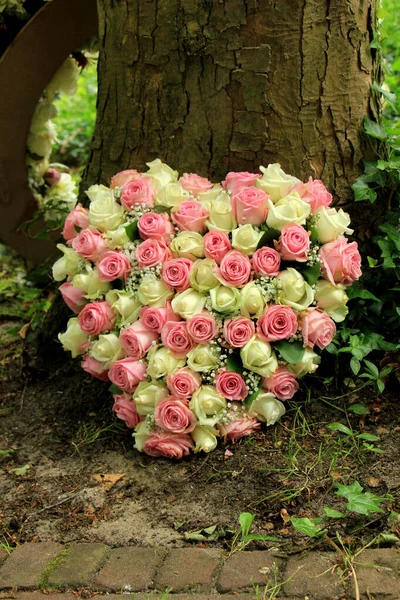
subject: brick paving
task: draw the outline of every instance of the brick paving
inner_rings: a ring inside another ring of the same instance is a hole
[[[174,549],[129,547],[115,549],[99,543],[63,545],[50,542],[23,544],[9,555],[0,554],[0,600],[74,600],[104,594],[104,600],[121,600],[121,595],[134,593],[134,600],[165,599],[165,591],[169,590],[170,600],[217,600],[218,596],[226,600],[274,599],[291,600],[353,600],[355,596],[353,579],[340,577],[341,572],[338,555],[332,552],[314,552],[286,559],[275,555],[273,551],[240,551],[229,557],[221,549],[193,547]],[[400,552],[395,549],[367,549],[356,558],[355,567],[362,600],[400,600]]]

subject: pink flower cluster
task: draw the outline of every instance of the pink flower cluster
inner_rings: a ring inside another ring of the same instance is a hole
[[[311,179],[305,184],[284,173],[278,165],[271,165],[260,174],[230,172],[220,186],[194,173],[181,176],[157,159],[144,174],[131,169],[114,175],[109,188],[94,185],[87,191],[91,202],[88,209],[78,204],[65,219],[63,255],[54,265],[53,275],[60,283],[60,292],[75,316],[69,320],[67,331],[59,335],[60,343],[75,356],[83,355],[81,367],[93,376],[112,384],[115,414],[134,430],[135,448],[150,455],[180,459],[192,452],[213,450],[219,437],[232,442],[259,430],[261,421],[271,425],[286,411],[283,403],[295,396],[301,376],[314,372],[320,362],[319,351],[330,344],[336,332],[335,320],[340,320],[347,310],[345,288],[361,275],[361,262],[356,242],[349,243],[344,235],[349,221],[346,214],[331,207],[332,197],[321,181]],[[298,360],[294,363],[291,357],[295,347]]]

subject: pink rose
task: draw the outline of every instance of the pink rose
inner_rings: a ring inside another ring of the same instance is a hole
[[[173,396],[177,396],[181,398],[190,398],[201,385],[201,378],[199,373],[192,371],[189,367],[184,367],[174,373],[167,376],[167,386]]]
[[[332,203],[332,195],[327,190],[321,180],[314,180],[310,176],[308,181],[306,184],[300,183],[293,188],[291,193],[296,192],[301,196],[302,200],[309,203],[311,208],[311,212],[313,213],[322,206],[327,207]]]
[[[131,211],[136,206],[140,206],[145,205],[146,207],[150,207],[154,205],[154,199],[156,194],[156,190],[152,186],[150,177],[139,177],[127,182],[122,187],[120,200],[121,204],[127,211]]]
[[[191,193],[196,195],[209,190],[214,186],[208,179],[192,173],[185,173],[179,180],[179,184],[187,191]]]
[[[48,186],[52,187],[58,184],[61,178],[61,174],[60,173],[57,169],[53,168],[49,168],[43,177],[44,177],[45,182]]]
[[[150,239],[163,239],[168,245],[171,241],[171,237],[175,232],[173,224],[169,220],[167,213],[157,213],[149,212],[142,215],[138,221],[138,228],[140,236],[143,240]]]
[[[263,378],[263,387],[276,396],[280,400],[287,400],[292,398],[299,388],[299,385],[294,375],[284,367],[280,367],[267,378]]]
[[[139,268],[150,267],[155,266],[168,260],[172,256],[168,248],[168,247],[163,239],[148,239],[139,244],[139,245],[136,249],[136,257],[138,262]]]
[[[236,193],[232,195],[231,201],[232,205],[232,210],[236,219],[239,224],[247,224],[260,225],[264,223],[266,219],[268,210],[268,200],[269,196],[262,190],[255,187],[246,187],[241,189]]]
[[[158,340],[158,332],[149,331],[140,319],[128,327],[121,330],[119,340],[121,345],[129,356],[137,360],[145,356],[152,344]]]
[[[274,242],[277,250],[279,250],[283,260],[294,260],[300,262],[306,262],[308,257],[308,253],[310,245],[310,238],[308,233],[301,225],[295,224],[288,224],[290,225],[285,225],[281,231],[279,242]]]
[[[149,455],[155,457],[160,457],[174,458],[180,460],[183,456],[187,456],[194,447],[194,442],[189,434],[174,434],[163,431],[159,431],[157,432],[152,432],[150,438],[145,442],[143,450]]]
[[[82,230],[88,228],[89,224],[88,215],[89,210],[85,208],[79,203],[68,215],[65,220],[64,225],[62,232],[63,237],[67,242],[71,242],[75,238],[77,237],[80,229]]]
[[[84,371],[97,378],[103,381],[108,381],[108,369],[104,369],[103,363],[86,354],[83,361],[81,362],[81,366]]]
[[[119,395],[113,395],[114,403],[113,410],[118,418],[124,421],[128,428],[134,428],[144,417],[140,416],[137,412],[136,406],[132,399],[130,395],[126,394],[121,394]]]
[[[183,321],[176,322],[170,321],[166,322],[161,332],[161,339],[164,346],[171,350],[176,358],[185,358],[187,354],[195,345],[187,330],[187,323]]]
[[[296,333],[298,326],[296,313],[289,306],[281,305],[269,305],[264,315],[257,320],[257,335],[263,340],[267,342],[272,342],[284,339],[288,339]]]
[[[254,418],[247,417],[242,419],[238,420],[231,421],[226,424],[219,424],[218,427],[220,433],[223,437],[225,442],[230,441],[234,443],[241,438],[252,434],[261,427],[261,423]]]
[[[219,265],[222,259],[232,248],[228,235],[224,232],[220,232],[215,230],[213,230],[206,233],[203,239],[204,247],[204,252],[206,257],[215,261]]]
[[[255,327],[253,322],[251,319],[244,317],[236,317],[238,318],[225,320],[224,325],[224,336],[227,343],[231,346],[238,348],[243,347],[255,333]]]
[[[361,258],[358,250],[358,246],[356,242],[348,243],[347,238],[340,238],[337,240],[326,244],[321,247],[319,253],[322,263],[322,276],[333,284],[337,283],[341,283],[345,285],[350,285],[361,276]]]
[[[79,314],[78,319],[79,324],[82,330],[89,335],[98,335],[103,332],[112,329],[115,323],[116,317],[114,312],[107,302],[103,301],[98,302],[92,302],[86,305]]]
[[[205,222],[209,214],[197,200],[193,199],[189,199],[181,203],[176,211],[171,214],[172,221],[174,222],[181,231],[190,231],[202,233],[205,233],[207,230]]]
[[[140,177],[141,177],[141,174],[135,170],[125,170],[120,172],[113,176],[111,180],[110,189],[114,189],[116,187],[123,187],[127,183]]]
[[[131,270],[131,265],[127,256],[121,252],[115,251],[107,251],[98,264],[99,280],[105,282],[121,278],[125,281]]]
[[[336,333],[336,327],[334,322],[328,314],[319,309],[308,309],[300,316],[300,325],[301,331],[304,341],[304,346],[308,346],[312,348],[316,345],[321,349],[323,349],[330,344]]]
[[[71,310],[77,315],[85,304],[85,292],[78,287],[74,287],[71,282],[66,282],[59,286],[59,290],[61,293],[64,301]]]
[[[229,172],[226,177],[222,184],[224,188],[230,190],[234,194],[243,189],[247,187],[255,186],[255,180],[261,178],[261,174],[256,174],[248,172]]]
[[[170,302],[167,302],[166,306],[162,308],[143,307],[140,311],[140,318],[144,326],[150,331],[161,333],[161,331],[167,321],[179,321],[180,317],[173,312]]]
[[[249,258],[238,251],[232,250],[225,255],[221,261],[219,268],[216,269],[215,275],[224,285],[234,287],[242,287],[249,281],[251,273],[251,263]]]
[[[203,313],[197,314],[187,321],[187,330],[190,336],[196,344],[207,344],[217,336],[218,332],[218,326],[216,320],[211,314],[205,312]]]
[[[218,371],[215,381],[217,392],[224,397],[230,400],[238,400],[242,401],[248,396],[248,389],[241,375],[237,373],[224,368]]]
[[[178,292],[182,292],[190,287],[189,278],[190,270],[193,264],[188,258],[176,258],[164,262],[162,269],[162,278],[165,283],[171,287],[175,288]]]
[[[109,371],[109,380],[113,383],[120,389],[129,393],[133,393],[138,384],[146,379],[146,365],[141,361],[136,361],[130,357],[121,359],[111,364]]]
[[[252,262],[254,270],[257,273],[271,277],[278,276],[281,260],[280,254],[275,250],[271,248],[267,247],[263,247],[258,250],[252,255]]]
[[[106,246],[105,241],[101,233],[94,229],[83,229],[72,241],[72,247],[79,255],[86,259],[91,260],[94,262],[98,261],[105,251]]]
[[[172,396],[168,396],[157,405],[155,409],[154,416],[156,425],[162,429],[171,433],[184,434],[189,433],[195,429],[196,425],[196,419],[194,414],[190,409],[186,400]]]

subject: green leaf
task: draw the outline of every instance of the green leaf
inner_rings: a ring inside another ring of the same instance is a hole
[[[286,340],[281,340],[274,345],[278,350],[283,359],[287,361],[290,364],[296,364],[301,361],[304,355],[305,349],[302,344],[298,341],[294,342],[289,342]]]
[[[360,360],[353,356],[350,361],[350,365],[352,372],[356,375],[359,373],[361,366]]]
[[[270,246],[273,241],[274,240],[278,240],[280,236],[280,232],[278,230],[272,229],[267,229],[264,233],[260,240],[258,244],[257,249],[261,248],[264,246]]]
[[[332,431],[339,431],[347,435],[352,436],[354,435],[354,433],[350,428],[339,422],[333,422],[328,425],[328,429]]]
[[[356,436],[358,437],[356,438],[372,442],[375,442],[380,440],[380,437],[376,435],[367,433],[363,433]]]
[[[309,537],[319,537],[323,534],[324,530],[319,527],[318,523],[322,523],[322,519],[317,519],[301,518],[291,517],[290,520],[296,530],[305,535]]]
[[[239,522],[241,529],[241,535],[244,536],[248,535],[252,524],[256,515],[251,513],[246,512],[242,512],[239,516]]]
[[[352,484],[347,486],[339,484],[337,484],[336,496],[337,495],[346,499],[348,499],[356,494],[357,494],[361,493],[363,489],[361,485],[356,481]]]
[[[370,412],[366,407],[361,404],[356,403],[351,405],[347,408],[348,412],[351,412],[358,415],[365,415],[370,413]]]
[[[379,376],[379,371],[375,364],[374,364],[370,361],[366,359],[364,359],[364,362],[367,368],[367,371],[374,377],[378,378]]]
[[[13,468],[8,471],[11,473],[13,473],[18,476],[24,476],[31,467],[29,464],[27,464],[23,466],[18,468]]]
[[[398,537],[398,536],[393,533],[389,532],[382,532],[374,539],[373,544],[374,546],[378,544],[378,546],[382,544],[396,546],[399,542],[400,541]]]
[[[74,224],[74,228],[77,233],[79,234],[82,229],[82,227],[81,227],[76,224]]]
[[[251,406],[251,405],[258,396],[262,388],[262,379],[260,379],[259,383],[258,388],[249,395],[248,395],[244,401],[245,406]]]
[[[368,184],[363,180],[361,175],[355,182],[355,183],[351,186],[354,192],[355,201],[359,201],[368,200],[372,203],[376,200],[377,194],[374,190],[370,188]]]
[[[334,509],[328,507],[324,507],[324,511],[326,516],[330,518],[345,518],[346,516],[345,514],[338,511]]]
[[[108,389],[109,392],[114,395],[114,394],[117,395],[123,394],[123,392],[119,387],[114,384],[111,384]]]
[[[130,240],[133,241],[139,239],[138,222],[137,220],[136,220],[126,225],[125,226],[126,233]]]
[[[378,262],[378,259],[375,259],[369,256],[367,256],[368,263],[370,268],[372,268],[376,266]]]
[[[386,100],[393,105],[394,104],[396,103],[396,95],[393,93],[379,86],[377,82],[375,81],[374,81],[371,89],[383,95]]]
[[[315,263],[314,265],[306,267],[300,271],[302,275],[309,285],[313,286],[320,277],[321,273],[321,263]]]
[[[395,245],[396,249],[400,251],[400,232],[399,228],[390,223],[387,222],[379,226],[380,230],[386,233],[390,240],[392,240]]]
[[[227,362],[227,367],[228,371],[230,371],[241,374],[243,371],[243,364],[239,354],[233,353],[228,355]]]
[[[347,510],[361,514],[367,515],[373,512],[378,512],[383,513],[384,511],[380,507],[380,503],[384,500],[373,494],[368,492],[364,492],[362,487],[356,480],[352,485],[346,486],[338,484],[336,494],[348,500],[346,507]]]
[[[251,540],[270,541],[279,541],[277,537],[258,534],[250,534],[241,537],[241,541],[246,542],[253,541]]]
[[[352,286],[346,290],[346,292],[350,300],[355,298],[366,299],[374,300],[375,301],[380,302],[379,298],[378,298],[368,290],[367,289],[355,286],[354,287]]]
[[[388,136],[388,134],[385,128],[377,123],[366,116],[364,120],[364,129],[366,134],[370,136],[381,140],[385,140]]]

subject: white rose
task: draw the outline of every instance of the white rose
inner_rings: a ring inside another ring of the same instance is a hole
[[[241,348],[240,353],[243,365],[247,369],[254,372],[263,377],[269,377],[278,367],[278,362],[270,344],[262,340],[256,335],[254,335],[245,346]]]
[[[109,368],[110,364],[122,358],[125,354],[125,353],[119,342],[119,339],[117,335],[113,333],[106,334],[100,334],[97,341],[93,344],[90,352],[91,356],[100,362],[102,362],[105,369]]]
[[[297,311],[303,311],[314,301],[314,293],[312,287],[306,282],[301,274],[295,268],[288,268],[287,270],[280,272],[277,277],[280,289],[278,293],[279,299],[279,303],[290,306]]]
[[[217,393],[215,386],[207,385],[203,385],[194,393],[189,403],[189,407],[196,416],[198,423],[203,426],[209,426],[213,427],[219,420],[222,415],[222,411],[226,408],[226,399]]]
[[[211,189],[197,194],[196,197],[201,204],[208,210],[208,207],[212,201],[219,199],[221,200],[228,199],[229,201],[229,194],[226,193],[220,184],[215,184]]]
[[[289,363],[287,366],[288,371],[294,374],[297,378],[301,378],[305,375],[309,373],[313,373],[316,371],[321,360],[321,357],[308,347],[306,347],[302,360],[294,365]]]
[[[314,227],[318,237],[318,241],[323,244],[334,241],[345,233],[349,236],[354,231],[347,226],[350,224],[350,216],[341,209],[338,211],[334,208],[321,207],[315,213],[316,217]]]
[[[168,165],[164,163],[159,159],[156,159],[148,163],[146,163],[149,168],[145,175],[151,177],[153,184],[159,189],[168,184],[176,182],[179,176],[178,172],[171,169]]]
[[[113,191],[104,186],[96,185],[92,185],[86,192],[91,201],[88,216],[90,224],[102,232],[114,230],[123,224],[125,218],[124,214],[124,210],[122,206],[116,202]]]
[[[250,224],[245,224],[232,231],[232,247],[240,251],[244,254],[249,256],[255,252],[260,241],[263,235],[263,231],[258,231]]]
[[[162,187],[157,193],[155,200],[155,205],[160,205],[165,207],[176,208],[184,201],[190,198],[190,194],[182,188],[181,184],[175,183],[169,183]]]
[[[55,125],[52,121],[48,121],[43,124],[42,131],[40,135],[34,135],[31,133],[29,133],[27,141],[27,146],[30,152],[40,157],[48,158],[51,152],[53,145],[57,138],[56,133],[56,129]]]
[[[194,371],[199,372],[208,372],[213,370],[218,367],[218,356],[217,354],[210,345],[197,345],[188,352],[187,357],[187,366]]]
[[[55,105],[46,98],[41,98],[36,107],[34,112],[30,126],[30,133],[34,136],[39,136],[47,133],[47,121],[51,120],[57,116],[57,109]]]
[[[134,433],[132,434],[135,440],[134,447],[136,449],[140,452],[143,452],[145,442],[151,437],[151,431],[147,422],[144,420],[139,422],[135,429]]]
[[[210,230],[216,230],[228,233],[237,227],[237,222],[233,214],[229,194],[225,193],[217,197],[217,199],[211,202],[208,208],[209,214],[208,218],[205,222],[206,227]]]
[[[60,92],[71,96],[75,94],[77,90],[79,74],[79,68],[75,59],[68,57],[55,74],[50,82],[46,87],[46,91],[49,98],[54,98],[57,92]]]
[[[126,291],[114,290],[110,290],[106,295],[106,301],[118,315],[118,325],[121,327],[125,326],[134,322],[138,319],[140,310],[142,308],[142,304],[136,299],[136,296]]]
[[[185,359],[177,359],[170,350],[162,346],[161,347],[153,345],[148,352],[147,357],[148,362],[147,375],[154,379],[165,378],[167,375],[175,373],[179,369],[185,367]]]
[[[211,426],[197,426],[191,434],[192,437],[196,445],[193,453],[197,453],[201,451],[207,453],[214,450],[217,445],[217,436],[219,435],[218,430]]]
[[[175,296],[171,302],[171,306],[174,313],[179,315],[183,319],[187,320],[192,318],[193,316],[202,312],[207,298],[199,292],[189,287],[188,289]]]
[[[286,410],[283,403],[276,398],[272,393],[265,392],[261,392],[253,402],[249,408],[249,416],[256,417],[261,421],[266,423],[268,426],[274,424],[285,414]]]
[[[98,273],[96,269],[89,269],[84,273],[78,274],[73,277],[72,282],[73,286],[79,288],[84,291],[87,298],[91,300],[94,300],[104,295],[110,290],[111,284],[108,282],[104,282],[99,280]]]
[[[281,199],[274,205],[270,198],[268,201],[268,211],[266,223],[268,227],[276,230],[281,231],[285,225],[297,223],[296,224],[304,225],[311,210],[310,205],[302,200],[297,192],[293,192],[292,194],[288,195]]]
[[[106,244],[108,248],[114,249],[119,248],[123,246],[131,241],[126,231],[126,224],[122,224],[116,229],[111,231],[107,231],[102,235],[106,240]]]
[[[263,315],[266,302],[265,299],[258,286],[256,286],[254,282],[248,282],[240,291],[240,310],[242,315],[248,318],[258,318]]]
[[[222,314],[230,314],[239,310],[241,299],[240,291],[237,288],[220,285],[210,290],[210,296],[212,309]]]
[[[255,179],[255,185],[267,193],[272,201],[274,203],[287,195],[300,180],[295,177],[288,175],[280,168],[280,164],[277,163],[271,164],[266,168],[260,165],[260,170],[263,174],[262,179]]]
[[[213,272],[217,266],[214,260],[208,259],[200,259],[194,262],[190,270],[189,281],[192,288],[200,292],[205,292],[219,285],[219,282],[214,275]]]
[[[323,310],[336,322],[342,322],[348,314],[348,309],[346,305],[348,298],[345,291],[346,287],[342,284],[337,284],[335,285],[325,280],[318,280],[316,283],[315,299],[319,308]]]
[[[197,232],[187,231],[183,231],[178,233],[171,242],[170,247],[171,251],[177,256],[183,258],[187,258],[194,261],[196,259],[204,257],[204,244],[202,235]]]
[[[161,382],[155,381],[148,382],[140,382],[135,391],[133,396],[133,400],[136,406],[137,412],[139,415],[143,415],[153,414],[156,407],[161,401],[169,395],[168,387]]]
[[[72,353],[72,359],[85,352],[89,339],[87,334],[83,332],[80,326],[77,318],[70,318],[67,324],[67,330],[63,333],[58,333],[58,338],[62,345],[64,350],[68,350]]]
[[[161,308],[165,306],[167,302],[174,294],[173,289],[166,285],[163,281],[152,274],[148,274],[143,277],[138,289],[137,296],[142,305],[148,305],[154,308]]]
[[[68,247],[63,244],[57,244],[57,248],[63,252],[63,256],[54,263],[52,270],[53,277],[55,281],[61,281],[65,279],[68,275],[73,276],[77,273],[79,269],[79,265],[81,258],[74,250]]]

